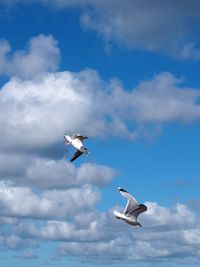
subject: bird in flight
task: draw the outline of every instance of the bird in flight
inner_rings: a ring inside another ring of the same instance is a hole
[[[88,138],[88,137],[83,135],[77,134],[71,136],[67,135],[64,135],[64,139],[66,144],[68,145],[70,144],[77,149],[76,150],[76,151],[72,157],[70,161],[71,162],[78,158],[80,156],[85,153],[85,154],[89,154],[88,150],[83,145],[83,140]]]
[[[118,188],[118,191],[126,198],[128,199],[127,204],[123,213],[121,213],[115,210],[113,212],[116,218],[124,220],[124,221],[133,226],[142,226],[137,220],[138,216],[142,213],[146,211],[147,211],[147,207],[145,205],[141,204],[138,203],[134,197],[125,190],[122,188]]]

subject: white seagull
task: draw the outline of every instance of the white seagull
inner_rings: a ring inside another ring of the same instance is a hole
[[[85,147],[83,145],[83,140],[88,138],[88,137],[83,135],[77,134],[71,136],[67,135],[64,135],[64,139],[66,144],[68,145],[70,144],[77,149],[70,161],[71,162],[78,158],[78,157],[84,153],[89,154],[89,153]]]
[[[137,221],[137,217],[142,213],[148,210],[146,206],[142,204],[138,204],[138,203],[135,198],[131,195],[125,190],[121,188],[118,188],[118,190],[124,197],[128,199],[128,201],[125,209],[123,213],[121,213],[115,210],[113,212],[116,218],[124,220],[124,221],[133,226],[137,226],[138,224],[141,228],[143,226]]]

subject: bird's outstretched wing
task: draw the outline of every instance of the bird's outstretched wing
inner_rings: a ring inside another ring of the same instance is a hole
[[[139,205],[135,198],[131,195],[125,190],[122,188],[118,188],[118,190],[124,197],[128,199],[127,204],[124,211],[124,214],[127,214],[139,207]]]
[[[70,161],[71,163],[73,161],[83,154],[84,153],[78,150],[74,153],[74,154]]]
[[[127,215],[129,214],[133,216],[137,219],[138,216],[142,213],[146,211],[147,211],[147,206],[143,205],[144,204],[139,204],[139,206],[138,207],[134,209],[129,211]]]

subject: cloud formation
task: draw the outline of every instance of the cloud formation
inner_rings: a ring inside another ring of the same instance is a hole
[[[112,213],[112,209],[106,212],[101,212],[94,210],[81,212],[73,216],[72,221],[50,220],[41,226],[28,222],[21,222],[13,227],[13,235],[18,236],[19,241],[20,239],[32,240],[33,244],[42,241],[56,241],[63,242],[58,246],[57,257],[78,257],[81,261],[103,263],[130,262],[134,261],[139,262],[158,262],[179,263],[183,264],[187,263],[198,263],[200,256],[198,250],[200,230],[200,225],[197,216],[183,204],[177,204],[172,207],[167,207],[161,206],[154,202],[145,202],[148,207],[148,211],[140,216],[140,221],[143,225],[143,228],[135,227],[133,232],[133,228],[122,221],[115,219]]]
[[[148,262],[171,262],[175,263],[199,262],[199,256],[197,244],[194,240],[197,240],[199,235],[199,224],[197,218],[186,206],[179,204],[171,208],[163,207],[155,203],[148,202],[147,205],[149,209],[147,213],[141,216],[140,220],[145,228],[135,228],[134,230],[130,227],[123,227],[124,222],[120,221],[115,222],[108,213],[106,219],[99,216],[94,227],[97,233],[102,233],[105,231],[105,238],[95,236],[94,241],[85,239],[85,242],[79,242],[75,240],[61,244],[59,252],[64,256],[71,256],[80,257],[83,261],[88,258],[93,262],[102,262],[103,258],[104,263],[140,261],[144,262],[148,260]],[[192,239],[192,235],[196,233],[197,237],[196,239]],[[118,228],[121,224],[120,232]],[[109,226],[109,231],[105,230]]]
[[[99,193],[93,189],[90,185],[85,185],[79,188],[73,188],[62,190],[45,190],[41,192],[35,193],[28,187],[18,187],[10,186],[4,183],[1,183],[0,188],[0,205],[1,209],[0,214],[2,216],[22,218],[35,218],[39,219],[62,218],[69,218],[74,215],[80,210],[85,210],[89,209],[94,206],[99,198]]]
[[[147,1],[129,0],[121,2],[120,0],[113,0],[109,1],[88,1],[92,8],[84,12],[81,20],[84,26],[89,29],[94,29],[100,33],[104,37],[107,42],[114,41],[118,42],[126,47],[130,49],[143,49],[155,52],[163,52],[179,58],[186,59],[190,58],[195,59],[200,59],[200,53],[198,39],[194,39],[195,32],[198,36],[198,26],[200,23],[198,12],[199,7],[199,2],[195,0],[189,2],[187,1],[170,1],[163,3],[155,0],[151,1]],[[64,0],[59,2],[64,2]]]
[[[9,154],[0,154],[0,175],[1,179],[8,182],[13,185],[18,185],[27,187],[31,187],[43,189],[68,189],[72,187],[78,187],[87,184],[98,186],[103,186],[108,185],[117,174],[115,170],[106,166],[89,163],[81,164],[80,167],[76,167],[65,159],[51,159],[37,156],[29,154]]]
[[[142,134],[144,126],[149,124],[158,125],[174,121],[186,122],[187,123],[200,119],[200,107],[199,102],[200,90],[191,88],[185,88],[181,83],[182,81],[169,73],[162,73],[147,81],[140,82],[138,86],[128,91],[117,80],[112,80],[108,82],[103,81],[95,70],[85,70],[78,73],[67,72],[49,73],[39,78],[28,80],[23,80],[19,78],[14,78],[4,85],[0,91],[0,112],[5,115],[0,117],[0,122],[2,141],[0,145],[1,149],[26,151],[33,150],[37,151],[58,144],[65,133],[83,132],[90,137],[120,136],[134,139],[140,137]],[[135,130],[129,130],[130,126]]]
[[[148,212],[140,217],[144,228],[138,228],[132,229],[123,222],[114,219],[112,211],[103,212],[96,210],[96,205],[100,198],[100,192],[98,187],[108,185],[117,174],[115,170],[106,166],[88,163],[76,167],[60,158],[55,158],[54,154],[48,157],[40,152],[60,145],[64,133],[82,132],[92,137],[106,137],[115,135],[131,138],[136,138],[141,135],[144,127],[149,124],[158,125],[174,121],[184,122],[188,123],[200,119],[200,107],[199,102],[200,92],[198,88],[184,88],[183,81],[168,73],[163,73],[156,75],[150,80],[141,82],[134,88],[128,91],[118,80],[104,81],[95,70],[85,70],[78,73],[74,73],[69,71],[43,74],[30,79],[18,75],[6,83],[0,91],[0,121],[1,147],[0,160],[0,225],[0,248],[5,249],[20,249],[21,257],[28,259],[37,257],[35,249],[41,242],[56,241],[62,242],[57,251],[57,256],[69,256],[93,262],[102,262],[161,261],[169,261],[186,263],[192,260],[199,263],[199,241],[200,226],[195,213],[190,211],[185,205],[178,204],[173,207],[161,207],[158,203],[147,202]]]
[[[100,198],[100,193],[96,186],[109,184],[115,172],[108,167],[89,164],[84,164],[76,168],[73,164],[67,163],[64,169],[64,161],[36,157],[32,154],[24,155],[12,154],[11,159],[16,170],[11,170],[7,164],[10,155],[1,154],[1,163],[0,176],[6,180],[0,184],[0,221],[1,225],[0,236],[0,249],[18,250],[19,256],[26,259],[37,258],[37,247],[43,242],[57,242],[58,246],[56,254],[56,258],[65,257],[73,257],[88,262],[109,263],[138,261],[145,262],[192,263],[199,262],[199,254],[198,250],[200,229],[199,221],[196,214],[182,204],[177,204],[172,207],[161,206],[154,202],[145,202],[149,210],[140,216],[139,220],[144,228],[133,228],[122,221],[115,219],[112,213],[114,207],[105,212],[96,210],[96,205]],[[102,183],[98,179],[104,179]]]
[[[8,76],[8,77],[17,76],[24,78],[31,78],[47,71],[53,71],[57,70],[59,64],[59,60],[60,52],[57,46],[57,41],[50,35],[46,36],[42,34],[38,36],[31,38],[27,46],[24,50],[18,50],[11,54],[11,47],[9,43],[5,40],[0,40],[0,74]]]
[[[42,4],[48,7],[56,7],[60,9],[72,7],[81,9],[80,18],[81,23],[85,29],[94,30],[98,32],[102,36],[106,43],[111,43],[115,42],[129,49],[144,49],[150,51],[162,53],[163,52],[174,57],[185,59],[189,59],[200,60],[200,55],[199,43],[198,39],[200,20],[198,11],[200,7],[199,1],[195,0],[187,1],[188,0],[178,1],[171,0],[164,3],[156,0],[149,1],[131,0],[122,1],[120,0],[112,0],[108,1],[104,0],[54,0],[42,0],[44,1],[32,0],[28,4],[38,3]],[[12,6],[13,4],[22,3],[27,4],[25,0],[3,1],[3,5]]]

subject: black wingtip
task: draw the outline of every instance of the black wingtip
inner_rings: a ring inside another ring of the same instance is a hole
[[[71,162],[73,162],[76,158],[77,157],[72,157],[70,161]]]
[[[120,187],[118,187],[118,191],[120,192],[124,192],[128,193],[126,190]]]

